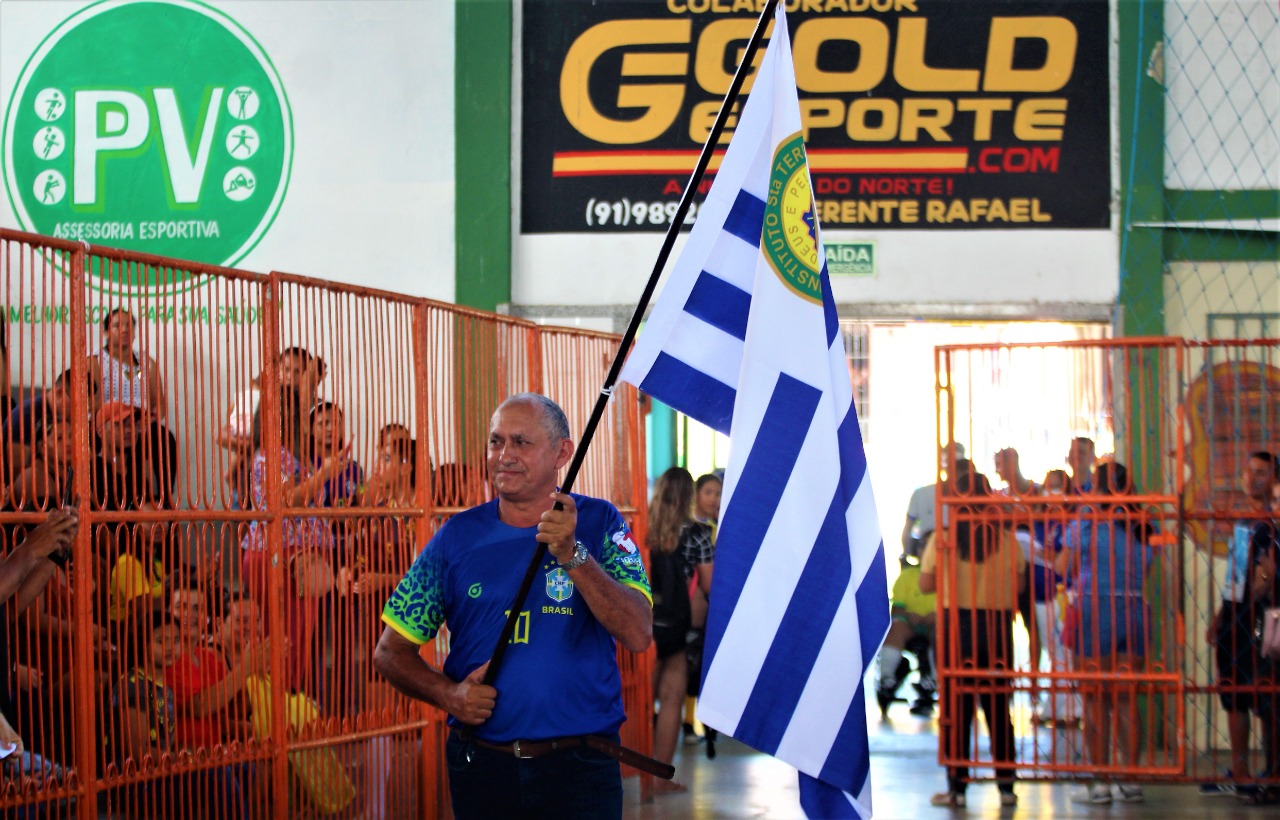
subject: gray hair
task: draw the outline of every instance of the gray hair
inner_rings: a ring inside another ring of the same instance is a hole
[[[544,429],[556,440],[567,439],[571,438],[569,424],[566,415],[559,405],[545,395],[533,392],[521,392],[508,397],[499,405],[498,410],[509,405],[520,403],[533,405],[542,411]]]

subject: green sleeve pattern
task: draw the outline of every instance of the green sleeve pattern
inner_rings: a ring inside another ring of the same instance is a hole
[[[385,604],[381,619],[406,638],[420,644],[425,643],[433,638],[444,621],[444,577],[438,550],[430,543],[415,561],[406,575],[399,583]]]
[[[618,516],[617,520],[611,524],[603,544],[601,565],[609,576],[623,585],[640,590],[652,603],[652,595],[648,579],[635,540],[625,522]]]

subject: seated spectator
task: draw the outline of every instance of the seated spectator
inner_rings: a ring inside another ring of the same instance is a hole
[[[12,498],[15,509],[39,510],[70,505],[74,497],[73,484],[73,446],[71,426],[61,416],[45,416],[35,432],[27,466],[21,473]],[[8,498],[7,493],[0,498]]]
[[[71,371],[68,369],[58,376],[51,388],[41,391],[32,391],[31,395],[5,414],[3,424],[0,428],[0,447],[4,448],[3,457],[5,470],[0,477],[5,486],[13,489],[15,507],[23,504],[19,496],[21,488],[18,478],[36,454],[35,449],[36,439],[55,418],[70,418]]]
[[[309,412],[311,468],[318,471],[327,461],[334,460],[345,463],[341,470],[326,478],[320,486],[320,491],[316,499],[316,506],[333,508],[352,506],[364,481],[364,474],[359,464],[350,457],[350,445],[346,442],[344,413],[334,402],[322,402],[313,406]]]
[[[153,358],[133,351],[136,325],[134,318],[126,309],[118,307],[109,312],[103,322],[104,344],[98,354],[87,359],[92,413],[98,413],[101,407],[114,403],[136,408],[139,412],[140,449],[152,467],[158,480],[154,489],[172,495],[176,484],[178,465],[178,446],[176,438],[164,423],[167,417],[167,401],[161,371]]]
[[[333,575],[329,557],[334,545],[332,530],[319,518],[290,516],[283,520],[282,555],[286,563],[286,628],[289,639],[289,687],[300,688],[311,664],[317,601],[332,589]],[[305,419],[296,389],[284,388],[280,394],[281,446],[279,453],[282,484],[282,507],[313,507],[323,484],[345,470],[347,459],[343,456],[330,457],[313,470],[304,466],[303,429],[299,422]],[[241,543],[243,553],[241,578],[249,594],[265,613],[270,579],[267,545],[267,524],[254,520]],[[255,510],[268,510],[266,471],[267,459],[264,434],[263,401],[255,418],[253,427],[254,455],[251,474],[251,504]]]
[[[245,663],[252,651],[264,643],[263,630],[263,615],[257,603],[252,598],[232,593],[216,616],[211,647],[221,654],[226,667],[232,669]],[[249,673],[265,677],[269,672],[269,667],[256,670],[251,669]]]
[[[166,674],[173,664],[180,646],[181,636],[179,626],[167,611],[156,611],[150,620],[137,622],[124,646],[125,656],[125,674],[111,690],[111,708],[119,723],[116,731],[108,732],[104,739],[110,759],[122,768],[128,758],[140,762],[148,755],[157,762],[161,754],[175,748],[176,708],[173,692],[165,683]]]
[[[50,514],[46,521],[30,529],[0,563],[0,669],[7,672],[0,675],[0,743],[15,745],[11,759],[15,762],[0,769],[0,776],[13,777],[21,773],[42,775],[59,774],[58,770],[40,756],[26,749],[22,737],[15,728],[18,716],[9,670],[13,669],[13,658],[9,641],[15,633],[11,628],[10,618],[19,616],[35,602],[53,577],[59,561],[66,563],[78,529],[78,520],[73,511],[57,510]]]
[[[228,419],[218,434],[217,443],[228,451],[228,463],[222,477],[229,490],[230,509],[252,509],[249,501],[252,460],[254,454],[253,423],[259,408],[261,393],[261,373],[252,379],[249,387],[238,396],[228,412]],[[325,362],[299,345],[283,350],[280,360],[280,388],[297,392],[300,411],[306,413],[316,404],[318,387],[326,374]]]
[[[146,484],[140,436],[141,411],[125,403],[113,402],[100,408],[95,416],[98,436],[91,479],[92,501],[95,507],[111,511],[135,509],[142,499],[151,496]]]
[[[34,602],[22,613],[13,613],[18,639],[11,657],[18,706],[13,724],[27,741],[26,748],[49,761],[66,764],[72,760],[72,737],[74,730],[72,711],[76,644],[86,633],[95,647],[94,664],[113,663],[115,647],[107,630],[92,622],[87,625],[75,615],[75,602],[70,579],[71,564],[61,564],[63,557],[70,559],[71,546],[54,561],[59,564]],[[92,593],[94,581],[91,576],[88,587]]]
[[[187,748],[210,748],[225,741],[247,739],[230,733],[232,727],[240,728],[243,723],[243,709],[236,711],[231,708],[242,696],[248,675],[267,675],[270,667],[269,641],[263,640],[241,649],[238,664],[228,666],[221,651],[214,648],[207,593],[191,575],[179,573],[170,586],[171,612],[180,629],[181,643],[172,666],[167,673],[166,681],[173,690],[177,707],[176,738]]]
[[[178,737],[178,699],[166,679],[180,655],[183,630],[167,611],[156,611],[149,621],[139,622],[127,644],[126,672],[111,690],[110,702],[113,726],[104,739],[108,758],[121,770],[129,760],[142,767],[147,759],[152,767],[159,765],[163,755],[178,752],[181,748]],[[117,800],[127,808],[147,807],[140,817],[246,817],[247,812],[240,786],[228,768],[223,767],[162,776],[133,785],[108,795],[108,805]]]
[[[1069,524],[1063,537],[1064,547],[1057,560],[1058,573],[1071,576],[1077,594],[1078,626],[1072,640],[1079,670],[1112,674],[1141,672],[1150,638],[1147,605],[1143,597],[1143,586],[1153,559],[1150,547],[1141,542],[1123,504],[1100,503],[1096,510],[1087,505],[1080,509],[1081,515]],[[1086,760],[1101,767],[1138,765],[1141,723],[1134,687],[1111,682],[1106,687],[1094,681],[1082,684]],[[1094,472],[1095,492],[1113,497],[1131,492],[1125,467],[1117,463],[1101,463]],[[1072,797],[1079,802],[1106,804],[1112,801],[1111,785],[1096,779],[1085,792]],[[1119,783],[1116,787],[1123,802],[1141,802],[1144,796],[1140,786]]]
[[[412,491],[405,495],[405,488],[416,488],[416,465],[415,442],[404,425],[393,423],[384,426],[379,432],[377,440],[377,456],[371,473],[360,489],[356,503],[361,506],[410,506],[416,500]]]
[[[283,350],[280,361],[280,386],[282,390],[296,390],[302,411],[307,411],[318,402],[318,386],[326,378],[327,368],[323,359],[300,346],[293,346]]]
[[[114,402],[120,402],[146,412],[151,420],[164,421],[167,416],[167,404],[163,380],[157,362],[148,356],[133,351],[136,324],[133,315],[125,308],[117,307],[110,311],[102,323],[104,342],[101,351],[87,359],[91,395],[96,396],[99,406]]]
[[[338,815],[355,801],[356,791],[334,749],[325,745],[292,752],[287,756],[291,772],[300,793],[320,817]],[[228,666],[233,668],[246,662],[246,654],[262,642],[261,617],[257,604],[250,598],[232,598],[218,628],[218,642]],[[263,743],[273,738],[273,683],[269,675],[264,672],[249,675],[244,686],[243,713],[249,719],[252,736]],[[290,691],[284,694],[287,737],[309,739],[322,724],[320,712],[314,701],[302,693]],[[390,769],[390,761],[380,761],[382,767],[367,767],[370,779],[377,780],[376,773]],[[363,817],[383,817],[382,813],[367,807]],[[372,743],[377,744],[387,738],[375,738]],[[266,786],[266,778],[262,778],[257,784]]]
[[[131,529],[126,548],[122,550],[110,572],[108,584],[108,616],[111,622],[119,624],[132,620],[147,620],[150,612],[165,607],[165,585],[169,575],[166,561],[169,526],[163,522],[143,522]],[[139,506],[142,511],[154,511],[162,508],[148,500]]]
[[[100,407],[95,416],[98,436],[91,479],[92,501],[97,508],[111,511],[134,510],[146,499],[169,503],[174,499],[174,482],[176,478],[176,462],[157,463],[152,455],[156,452],[145,444],[143,431],[149,428],[143,412],[122,402],[110,402]]]
[[[338,573],[336,584],[339,595],[350,595],[355,599],[356,622],[366,625],[368,630],[361,635],[362,657],[367,662],[382,630],[381,611],[387,597],[406,572],[415,554],[411,520],[392,512],[398,508],[414,506],[416,491],[412,440],[395,435],[382,437],[375,466],[365,488],[377,487],[375,506],[384,507],[389,512],[366,519],[354,547],[354,556]]]
[[[406,425],[396,422],[385,424],[379,431],[377,443],[379,448],[392,447],[398,452],[412,453],[415,441],[410,430]]]

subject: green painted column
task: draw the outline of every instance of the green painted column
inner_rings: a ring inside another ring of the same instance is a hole
[[[1119,46],[1118,53],[1120,172],[1120,271],[1117,328],[1118,336],[1159,336],[1165,333],[1164,300],[1164,239],[1161,227],[1146,227],[1166,221],[1166,201],[1164,185],[1164,116],[1165,92],[1159,78],[1148,75],[1149,60],[1163,41],[1164,4],[1159,0],[1134,0],[1118,3]],[[1126,441],[1117,443],[1138,488],[1160,488],[1163,403],[1159,354],[1155,350],[1120,354],[1130,357],[1125,364],[1130,375]]]
[[[1118,0],[1119,47],[1118,58],[1120,170],[1120,275],[1116,335],[1128,337],[1164,335],[1164,230],[1155,226],[1167,220],[1164,181],[1164,89],[1159,79],[1148,76],[1148,60],[1163,40],[1164,4],[1159,0]],[[1129,402],[1124,440],[1117,440],[1117,457],[1129,465],[1131,478],[1139,492],[1164,490],[1162,470],[1163,408],[1169,384],[1163,384],[1160,350],[1119,351],[1116,356],[1125,357]],[[1171,579],[1156,571],[1144,589],[1154,617],[1151,657],[1172,665],[1173,658],[1163,639],[1168,631],[1168,600],[1179,596],[1168,587]],[[1145,725],[1151,726],[1156,743],[1164,742],[1170,716],[1165,696],[1139,696],[1138,707]]]
[[[1162,229],[1142,225],[1166,221],[1164,178],[1164,89],[1161,82],[1147,74],[1150,57],[1163,42],[1163,3],[1159,0],[1129,0],[1118,3],[1119,46],[1118,83],[1119,88],[1120,196],[1120,244],[1119,333],[1124,336],[1163,335],[1165,327],[1164,316]]]
[[[456,242],[455,261],[456,303],[490,311],[511,300],[512,174],[512,147],[511,143],[513,14],[510,0],[455,0],[455,162]]]

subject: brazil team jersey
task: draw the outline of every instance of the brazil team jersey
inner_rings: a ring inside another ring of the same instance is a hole
[[[624,718],[614,639],[593,615],[558,562],[548,553],[529,593],[495,683],[498,693],[493,716],[475,731],[478,738],[495,743],[617,731]],[[515,528],[500,521],[497,499],[453,516],[431,540],[386,602],[381,620],[418,645],[432,639],[445,622],[450,630],[450,649],[442,671],[452,680],[461,681],[491,657],[511,604],[537,545],[535,527]],[[574,494],[578,514],[576,536],[610,577],[652,598],[638,550],[622,515],[607,501]]]

